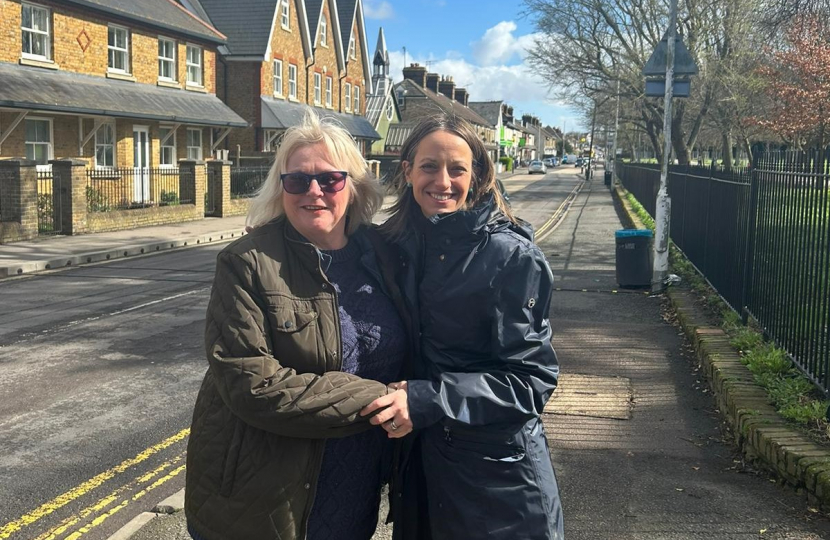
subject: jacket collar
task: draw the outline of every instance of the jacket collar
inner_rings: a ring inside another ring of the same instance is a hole
[[[413,214],[412,218],[417,229],[426,236],[438,235],[456,237],[473,237],[482,234],[491,222],[501,214],[496,207],[494,195],[490,195],[487,199],[475,207],[471,209],[444,214],[438,214],[429,218],[424,216],[417,204],[412,207]]]

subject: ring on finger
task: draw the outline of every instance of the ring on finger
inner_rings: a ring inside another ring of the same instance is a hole
[[[390,423],[391,430],[394,431],[398,429],[400,427],[395,423],[394,418]]]

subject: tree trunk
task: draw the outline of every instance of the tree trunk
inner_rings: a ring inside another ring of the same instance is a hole
[[[727,129],[722,132],[722,163],[725,168],[733,168],[732,145],[732,139],[731,134]]]

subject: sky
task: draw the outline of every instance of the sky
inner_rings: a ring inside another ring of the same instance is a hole
[[[514,115],[531,114],[540,118],[542,123],[570,131],[579,129],[585,121],[578,112],[555,100],[549,90],[549,84],[524,63],[525,50],[533,45],[533,23],[521,15],[522,3],[516,0],[362,0],[370,60],[375,52],[379,28],[383,28],[390,59],[390,71],[395,82],[401,81],[403,65],[416,62],[435,73],[452,76],[458,87],[467,88],[471,101],[503,100],[514,107]]]

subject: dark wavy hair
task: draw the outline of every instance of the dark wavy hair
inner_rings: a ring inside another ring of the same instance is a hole
[[[464,140],[472,151],[472,177],[469,194],[464,208],[474,207],[494,196],[497,207],[506,217],[515,222],[514,218],[496,183],[495,168],[482,141],[468,122],[457,116],[445,113],[425,118],[413,129],[402,146],[400,161],[391,182],[392,188],[398,198],[390,210],[390,217],[383,226],[383,230],[391,237],[400,237],[407,231],[410,212],[417,203],[406,181],[406,164],[414,161],[420,142],[433,132],[442,131],[454,134]]]

